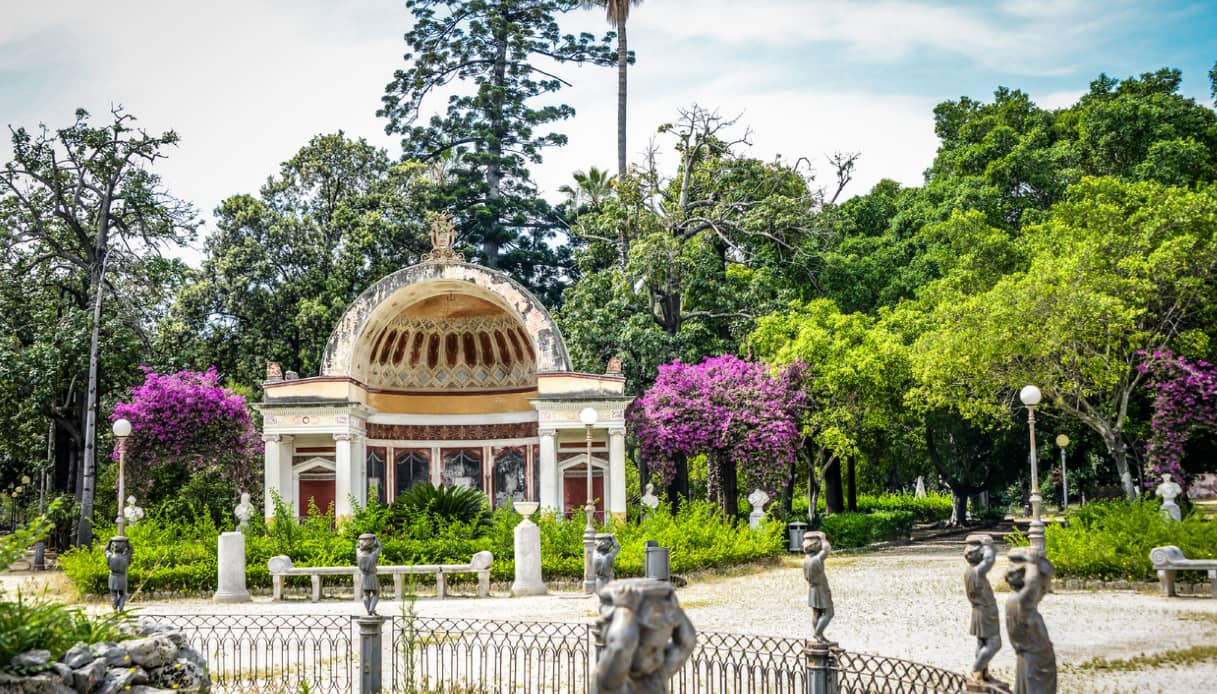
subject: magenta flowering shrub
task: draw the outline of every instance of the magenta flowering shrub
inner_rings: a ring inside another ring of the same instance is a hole
[[[1153,352],[1150,360],[1137,368],[1149,376],[1148,387],[1154,392],[1151,439],[1147,447],[1147,456],[1154,475],[1146,481],[1147,486],[1156,486],[1161,475],[1170,473],[1179,485],[1186,485],[1181,463],[1189,435],[1197,428],[1217,428],[1217,368],[1207,362],[1179,357],[1168,351]]]
[[[640,455],[666,484],[674,478],[674,457],[704,454],[727,461],[729,470],[740,470],[750,487],[774,490],[790,481],[800,443],[800,424],[808,404],[806,390],[808,369],[798,362],[775,374],[764,362],[746,362],[733,355],[706,358],[700,364],[684,364],[678,360],[659,367],[655,384],[629,408],[627,417],[640,445]]]
[[[146,492],[151,479],[149,472],[159,466],[180,463],[195,472],[215,472],[223,479],[235,483],[239,489],[252,489],[260,484],[263,443],[251,420],[243,397],[219,385],[217,371],[213,366],[205,372],[182,371],[169,375],[159,374],[143,366],[145,383],[132,389],[130,402],[117,404],[111,419],[127,418],[132,424],[132,432],[127,441],[127,479],[134,489]],[[117,446],[111,458],[118,460]]]

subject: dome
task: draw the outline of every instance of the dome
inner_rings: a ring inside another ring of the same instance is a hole
[[[366,337],[370,342],[366,380],[367,386],[386,390],[424,392],[510,390],[536,387],[536,354],[520,320],[496,304],[467,293],[450,292],[424,298],[405,307],[396,315],[377,322]]]

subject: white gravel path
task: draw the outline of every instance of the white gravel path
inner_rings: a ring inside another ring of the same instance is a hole
[[[831,557],[827,569],[836,604],[836,616],[826,633],[846,649],[916,660],[963,673],[969,668],[976,640],[967,634],[969,609],[962,588],[963,563],[960,544],[942,543]],[[1217,692],[1217,663],[1212,660],[1185,667],[1148,667],[1130,672],[1078,670],[1076,666],[1099,656],[1114,660],[1217,643],[1217,600],[1206,598],[1164,598],[1155,594],[1129,591],[1057,591],[1040,605],[1061,665],[1061,692]],[[679,599],[698,630],[803,638],[811,635],[811,621],[798,556],[790,556],[777,567],[758,569],[741,576],[703,576],[678,591]],[[595,600],[577,593],[553,593],[547,596],[524,598],[493,597],[485,600],[461,596],[441,601],[425,596],[415,606],[419,615],[547,621],[585,621],[595,616]],[[135,601],[141,614],[236,613],[351,614],[362,612],[352,600],[329,599],[317,604],[298,599],[276,604],[257,596],[251,604],[221,606],[204,600]],[[1014,656],[1007,644],[993,661],[994,671],[1008,679],[1014,670]],[[1005,603],[1003,559],[990,573],[1000,605]],[[402,607],[392,600],[382,600],[380,614],[397,615]]]

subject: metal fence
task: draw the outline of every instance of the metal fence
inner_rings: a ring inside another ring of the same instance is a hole
[[[182,631],[189,645],[201,653],[208,662],[214,692],[237,694],[270,693],[297,693],[305,683],[309,692],[349,694],[357,689],[357,680],[353,679],[356,648],[353,642],[354,631],[352,617],[344,615],[326,615],[243,614],[239,615],[163,615],[147,616],[148,621],[172,625]]]
[[[527,622],[427,617],[395,617],[385,620],[380,656],[385,689],[397,692],[451,692],[455,694],[490,692],[587,692],[589,674],[594,667],[596,626],[591,623]],[[356,692],[359,688],[358,630],[352,616],[267,615],[157,615],[150,620],[175,625],[209,661],[215,693],[298,692],[305,683],[309,692]],[[675,694],[808,694],[806,642],[799,639],[699,631],[696,648],[681,671],[670,680]],[[916,662],[833,649],[827,665],[838,692],[876,694],[954,694],[964,690],[965,676]]]

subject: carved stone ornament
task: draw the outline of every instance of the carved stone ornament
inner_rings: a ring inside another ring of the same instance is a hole
[[[669,691],[669,679],[682,667],[694,648],[696,639],[694,627],[679,605],[672,584],[648,578],[630,578],[613,582],[599,593],[601,603],[597,638],[598,654],[593,691],[597,694],[661,694]]]
[[[421,263],[454,262],[465,262],[464,258],[453,249],[456,234],[451,215],[446,213],[435,213],[429,216],[430,222],[430,229],[429,234],[432,244],[432,250],[421,258]]]

